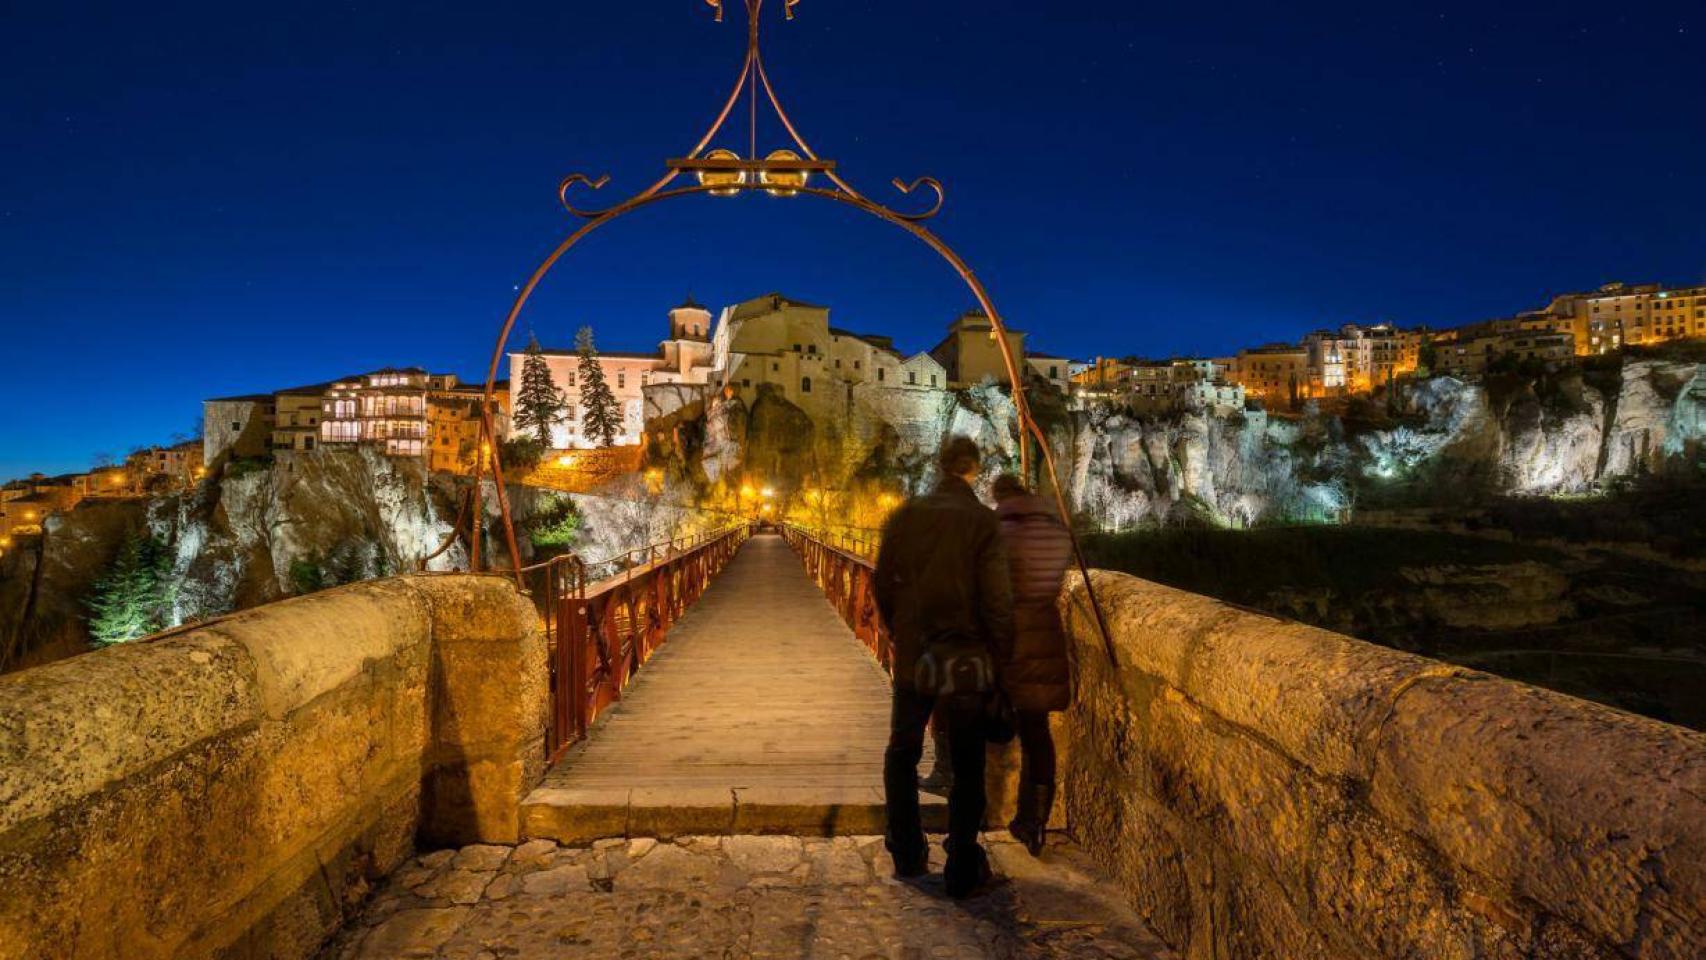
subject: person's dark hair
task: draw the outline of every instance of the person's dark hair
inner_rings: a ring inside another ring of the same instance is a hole
[[[965,436],[953,436],[944,443],[939,453],[938,463],[944,476],[963,476],[978,469],[982,461],[981,452],[974,441]]]
[[[1004,473],[996,478],[993,485],[993,494],[998,501],[1013,497],[1028,495],[1030,491],[1023,481],[1016,475],[1009,473]]]

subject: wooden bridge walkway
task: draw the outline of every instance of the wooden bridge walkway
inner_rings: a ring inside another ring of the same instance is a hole
[[[652,837],[729,833],[880,834],[883,826],[881,768],[888,727],[889,683],[883,671],[832,608],[782,537],[761,534],[750,541],[672,630],[667,641],[587,737],[556,766],[523,806],[525,833],[569,843],[619,836]],[[941,819],[945,801],[925,795],[927,817]]]

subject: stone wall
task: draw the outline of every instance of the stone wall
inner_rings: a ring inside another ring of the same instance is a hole
[[[0,959],[78,958],[307,957],[345,920],[373,883],[424,843],[515,842],[520,795],[542,772],[547,689],[544,644],[534,613],[509,582],[497,577],[421,576],[362,584],[281,603],[150,640],[122,645],[0,679]]]
[[[1071,829],[1109,868],[1132,901],[1187,960],[1262,958],[1631,958],[1677,960],[1706,956],[1706,736],[1559,695],[1390,650],[1118,574],[1097,572],[1095,583],[1115,635],[1119,666],[1111,667],[1076,581],[1063,600],[1074,641],[1079,691],[1067,721],[1070,761],[1064,772]]]

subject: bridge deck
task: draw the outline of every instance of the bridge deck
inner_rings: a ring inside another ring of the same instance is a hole
[[[619,705],[600,718],[587,740],[567,755],[523,805],[527,834],[575,843],[604,837],[739,833],[881,833],[881,766],[888,725],[888,678],[833,610],[781,537],[759,536],[750,541],[672,631],[666,643],[640,672]],[[925,796],[927,817],[940,820],[943,801]]]

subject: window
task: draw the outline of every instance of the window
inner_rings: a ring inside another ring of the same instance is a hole
[[[232,421],[229,428],[233,431],[239,431],[243,428],[241,422],[237,421]]]
[[[835,369],[839,369],[842,367],[842,363],[841,359],[837,358],[834,362]]]
[[[780,363],[772,363],[772,372],[780,372]]]
[[[617,375],[617,387],[620,389],[625,388],[626,384],[626,375],[625,371],[619,371]]]
[[[797,353],[802,352],[802,345],[797,343],[793,345],[793,351]]]
[[[886,379],[886,369],[879,367],[877,370],[877,379],[880,383]]]
[[[862,367],[862,361],[856,359],[853,364],[853,368],[856,370],[860,370]]]
[[[908,372],[908,384],[917,384],[917,376],[916,372]]]
[[[802,393],[806,393],[808,394],[812,392],[812,381],[810,377],[802,377],[801,387]]]
[[[932,374],[930,378],[930,384],[933,388],[938,385],[938,378],[936,374]]]

